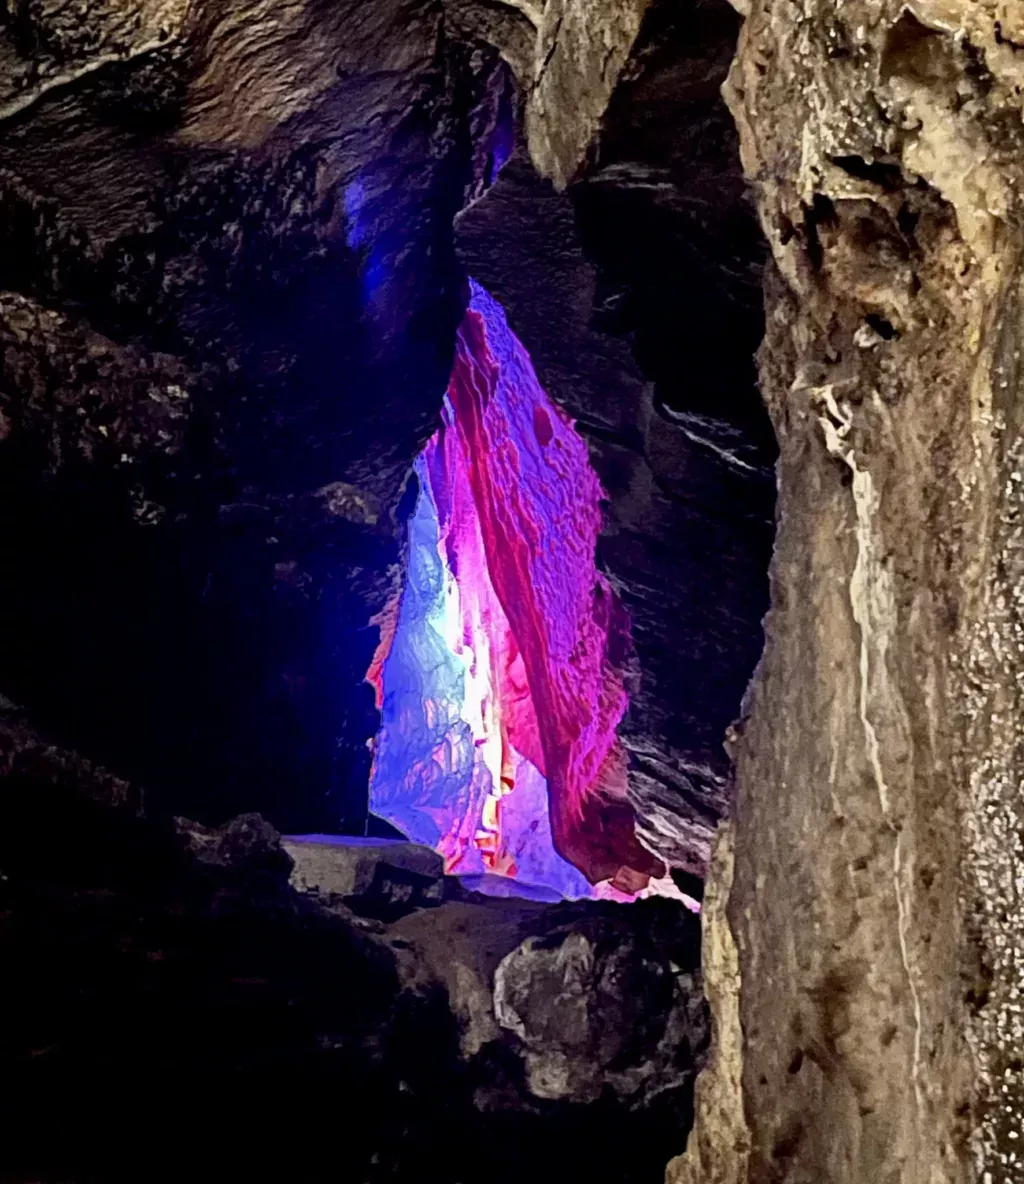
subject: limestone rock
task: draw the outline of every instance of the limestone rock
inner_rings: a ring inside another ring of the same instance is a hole
[[[22,622],[0,642],[0,659],[12,693],[44,712],[60,741],[94,750],[175,799],[174,811],[211,823],[259,809],[284,830],[326,829],[361,820],[376,712],[363,680],[378,638],[371,620],[386,604],[399,574],[402,532],[397,513],[412,460],[434,427],[463,300],[450,232],[451,218],[490,178],[501,124],[511,119],[511,77],[493,49],[442,38],[440,7],[415,0],[333,7],[245,3],[223,10],[161,0],[64,6],[44,0],[17,0],[0,19],[0,493],[21,510],[0,529],[0,614]]]
[[[636,655],[629,710],[621,730],[631,756],[630,791],[646,845],[672,863],[703,875],[715,826],[727,809],[731,770],[721,742],[735,717],[760,649],[772,531],[774,437],[755,385],[754,354],[763,329],[759,266],[764,253],[739,166],[735,127],[719,93],[740,21],[723,2],[651,6],[602,122],[590,166],[562,194],[536,170],[532,144],[522,144],[489,190],[456,218],[456,245],[467,270],[501,301],[548,394],[573,417],[609,498],[598,557],[629,612]]]
[[[389,912],[439,904],[444,896],[444,861],[433,849],[402,840],[366,839],[353,836],[306,835],[285,837],[282,845],[294,864],[290,881],[297,890],[340,896],[361,911],[369,910]]]
[[[495,1011],[495,974],[503,959],[532,933],[542,926],[552,907],[539,902],[508,898],[502,899],[455,891],[440,909],[415,911],[389,924],[387,933],[393,945],[397,946],[406,981],[418,983],[420,990],[431,982],[443,984],[449,1006],[458,1026],[460,1054],[468,1061],[502,1038]]]
[[[537,10],[537,45],[533,72],[524,88],[527,92],[525,130],[532,158],[540,174],[562,187],[573,179],[598,128],[620,74],[627,63],[650,0],[627,0],[611,5],[589,3],[585,0],[549,0]]]
[[[709,919],[716,949],[738,951],[707,969],[726,1056],[702,1089],[745,1118],[746,1135],[716,1142],[720,1127],[695,1136],[694,1169],[702,1179],[945,1182],[1020,1178],[1018,1143],[1024,1088],[1020,1058],[1022,803],[1020,549],[1022,210],[1022,129],[1019,55],[1007,52],[1006,29],[1020,21],[1017,7],[992,3],[844,4],[815,0],[797,10],[753,0],[726,91],[775,265],[767,276],[767,332],[761,355],[761,384],[779,439],[779,515],[765,653],[735,741],[734,872],[721,862],[715,892],[726,898]]]
[[[446,17],[457,35],[483,40],[496,47],[513,69],[523,95],[525,133],[531,158],[539,173],[561,188],[573,180],[580,169],[618,81],[628,61],[650,0],[631,0],[613,5],[588,3],[584,0],[497,0],[445,0]]]
[[[227,868],[251,867],[261,865],[273,867],[287,873],[288,864],[283,855],[281,839],[275,830],[259,814],[241,815],[218,828],[206,827],[186,819],[175,819],[176,831],[184,840],[189,852],[198,862],[212,867]]]
[[[710,870],[709,890],[705,895],[702,914],[703,927],[701,965],[715,1026],[708,1056],[708,1069],[697,1080],[695,1095],[695,1124],[686,1153],[671,1162],[667,1169],[666,1184],[738,1184],[747,1178],[751,1139],[744,1114],[742,1093],[743,1035],[740,1020],[738,991],[739,971],[737,950],[724,912],[732,879],[733,857],[731,824],[727,822],[720,827],[715,843],[715,855]]]
[[[538,1098],[595,1100],[606,1086],[635,1102],[647,1094],[675,1088],[687,1081],[700,1064],[705,1041],[702,986],[699,973],[674,965],[624,919],[591,918],[529,938],[504,957],[494,975],[494,1009],[499,1025],[518,1036],[524,1047],[528,1087]]]

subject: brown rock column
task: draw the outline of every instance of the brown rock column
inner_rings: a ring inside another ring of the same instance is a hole
[[[779,436],[779,512],[766,649],[734,744],[738,786],[729,846],[716,860],[705,944],[720,1040],[700,1089],[697,1130],[687,1156],[670,1166],[669,1181],[897,1181],[1024,1180],[1021,990],[1024,986],[1024,730],[1020,716],[1024,675],[1024,472],[1020,205],[1024,8],[1012,3],[921,0],[917,3],[754,0],[726,92],[775,262],[767,281],[767,332],[760,359],[763,392]]]

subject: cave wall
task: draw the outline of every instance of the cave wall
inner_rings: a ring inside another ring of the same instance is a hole
[[[697,1133],[670,1181],[1020,1180],[1022,880],[1021,629],[1021,104],[1020,9],[1010,4],[813,2],[800,8],[753,0],[726,92],[774,261],[766,285],[766,336],[760,357],[762,390],[779,438],[779,510],[765,653],[733,745],[738,778],[732,822],[717,851],[704,944],[718,1031],[714,1068],[701,1083]]]
[[[454,36],[494,45],[513,70],[523,96],[523,123],[529,154],[539,174],[563,188],[576,176],[592,141],[601,126],[610,99],[628,64],[651,0],[624,0],[616,4],[596,4],[583,0],[445,0],[445,17]]]
[[[389,570],[400,557],[394,508],[408,464],[432,428],[461,308],[450,216],[481,191],[507,91],[493,57],[445,53],[446,28],[475,31],[509,63],[526,94],[526,145],[506,184],[539,187],[562,230],[578,235],[562,292],[635,291],[618,262],[597,257],[587,171],[615,164],[615,96],[643,77],[642,6],[7,4],[0,29],[5,685],[70,742],[96,735],[101,753],[146,775],[192,773],[180,740],[221,703],[241,704],[235,745],[189,782],[204,802],[230,768],[252,807],[255,787],[297,768],[294,747],[283,766],[257,748],[239,774],[235,762],[254,738],[295,730],[295,697],[321,681],[302,732],[316,737],[313,794],[323,795],[323,767],[347,735],[355,765],[372,726],[329,682],[364,670],[377,635],[324,643],[333,621],[366,620],[391,591]],[[714,1068],[702,1080],[698,1130],[670,1179],[836,1181],[1019,1178],[1013,1159],[1021,1109],[1021,88],[1019,9],[1006,0],[749,0],[726,95],[769,248],[760,387],[779,442],[779,512],[767,644],[735,741],[736,801],[718,846],[704,932],[709,996],[717,1016]],[[645,393],[631,343],[600,335],[613,409]],[[623,483],[654,470],[642,423],[614,421]],[[588,345],[602,300],[569,301],[552,324]],[[505,303],[560,402],[556,359],[532,338],[523,296]],[[673,179],[623,168],[621,190],[649,194]],[[144,652],[147,668],[170,670],[165,695],[126,674]],[[281,723],[243,708],[263,700],[267,679],[280,688]],[[205,693],[190,680],[206,654],[215,700],[174,716]],[[665,407],[680,412],[691,438],[707,405]],[[265,308],[294,310],[276,337]],[[680,437],[677,415],[649,438]]]
[[[218,829],[164,816],[158,796],[35,734],[19,710],[0,698],[0,1002],[6,1020],[0,1040],[0,1109],[5,1130],[0,1176],[8,1184],[48,1181],[262,1181],[512,1184],[527,1178],[553,1184],[579,1171],[596,1184],[658,1184],[667,1158],[684,1146],[692,1112],[692,1080],[706,1046],[708,1021],[701,988],[696,917],[664,900],[626,907],[481,898],[444,875],[440,856],[411,844],[315,836],[283,841],[259,814],[242,814]]]
[[[639,664],[623,734],[632,756],[630,788],[648,845],[673,864],[702,875],[714,827],[726,808],[730,770],[720,744],[761,646],[775,441],[755,391],[752,355],[761,332],[758,234],[738,164],[734,129],[719,94],[739,21],[724,0],[633,6],[403,3],[272,10],[260,4],[64,8],[39,0],[5,8],[0,27],[0,485],[23,511],[1,525],[0,616],[21,622],[0,639],[0,684],[49,734],[165,791],[172,806],[211,821],[259,808],[286,831],[362,826],[375,713],[369,689],[360,686],[378,638],[374,619],[394,592],[402,565],[404,481],[436,422],[470,273],[503,301],[554,399],[579,422],[608,498],[598,561],[630,608]]]
[[[43,1],[4,7],[0,28],[0,480],[5,505],[19,506],[0,526],[3,687],[49,734],[167,792],[170,805],[213,821],[245,808],[263,809],[284,829],[361,825],[376,713],[363,679],[378,638],[371,620],[392,594],[401,559],[400,497],[412,460],[435,426],[465,297],[450,233],[453,214],[489,179],[512,117],[512,80],[493,49],[461,47],[443,36],[443,12],[431,3],[268,6],[85,5],[72,12]]]

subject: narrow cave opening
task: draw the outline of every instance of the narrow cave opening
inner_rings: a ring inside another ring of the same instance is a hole
[[[378,818],[443,855],[446,870],[490,892],[540,890],[563,896],[627,899],[654,892],[700,901],[714,829],[728,810],[730,769],[723,745],[760,652],[773,528],[775,438],[757,390],[754,357],[763,332],[760,274],[765,248],[740,168],[734,127],[720,95],[740,22],[728,4],[704,0],[681,8],[652,4],[586,161],[563,194],[539,178],[523,141],[521,104],[505,100],[481,143],[490,155],[485,179],[456,221],[456,252],[473,281],[440,427],[417,460],[408,502],[405,586],[381,617],[382,638],[369,673],[383,721],[373,742],[369,830]],[[557,451],[577,500],[560,502],[543,467]],[[585,540],[578,564],[570,544]]]
[[[655,1181],[687,1142],[696,1076],[710,1039],[697,919],[713,836],[729,809],[731,771],[724,743],[760,654],[773,530],[775,438],[757,389],[755,356],[763,334],[761,275],[765,247],[740,167],[735,130],[720,94],[740,22],[725,0],[682,5],[652,4],[586,160],[562,192],[539,176],[520,122],[501,136],[501,158],[455,220],[455,249],[469,292],[438,427],[417,456],[402,502],[406,517],[400,585],[375,621],[381,638],[368,672],[381,720],[373,742],[366,835],[330,842],[354,843],[364,887],[345,898],[423,954],[458,1024],[460,1057],[475,1076],[474,1105],[483,1116],[504,1109],[546,1141],[579,1122],[586,1143],[612,1133],[628,1151],[602,1154],[592,1170],[599,1180]],[[286,840],[300,885],[323,892],[329,881],[308,838]],[[482,1116],[473,1128],[486,1141],[492,1119]]]
[[[471,280],[471,297],[459,334],[440,427],[415,463],[415,507],[409,519],[404,585],[382,617],[382,640],[369,674],[382,715],[370,785],[370,808],[410,838],[440,851],[447,871],[485,893],[547,892],[558,898],[632,899],[653,893],[678,895],[664,864],[638,843],[627,792],[626,756],[616,730],[626,710],[634,656],[628,617],[617,594],[594,562],[605,494],[590,463],[587,447],[568,416],[547,395],[497,301]]]
[[[741,22],[725,0],[654,4],[648,8],[628,62],[583,163],[562,193],[540,178],[521,144],[485,195],[456,218],[456,244],[461,264],[498,300],[529,355],[546,393],[574,422],[604,493],[595,562],[629,622],[632,656],[628,700],[618,728],[624,785],[640,842],[668,868],[676,885],[699,899],[716,827],[729,810],[731,768],[724,746],[728,728],[741,716],[743,695],[761,653],[774,529],[776,439],[757,387],[756,356],[764,332],[762,274],[767,249],[739,160],[736,130],[721,94]]]

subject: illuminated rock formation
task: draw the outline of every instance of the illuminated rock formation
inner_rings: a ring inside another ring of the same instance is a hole
[[[628,618],[594,561],[602,492],[581,438],[539,385],[527,354],[508,326],[500,306],[477,285],[460,331],[443,423],[416,465],[421,490],[409,525],[407,578],[393,629],[384,629],[381,650],[370,674],[383,710],[371,789],[372,807],[414,838],[439,848],[450,872],[493,872],[549,886],[569,896],[587,895],[591,885],[611,880],[613,891],[637,892],[665,868],[638,843],[626,795],[625,759],[614,734],[627,704],[622,667],[630,652]]]

